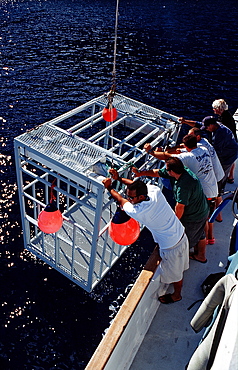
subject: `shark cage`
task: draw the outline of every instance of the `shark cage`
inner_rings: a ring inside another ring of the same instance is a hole
[[[84,104],[15,138],[14,142],[19,198],[25,248],[70,279],[89,293],[128,247],[116,244],[109,236],[108,227],[111,219],[116,209],[116,204],[105,189],[102,183],[102,179],[108,176],[108,169],[112,166],[117,169],[121,176],[126,177],[132,176],[130,169],[133,164],[139,168],[148,169],[159,165],[158,161],[143,150],[143,145],[149,141],[153,147],[159,145],[165,147],[176,143],[180,127],[177,117],[116,93],[113,103],[118,113],[117,119],[113,122],[105,122],[102,116],[102,111],[107,103],[107,96],[103,95]],[[48,203],[53,182],[55,203],[63,216],[63,224],[59,231],[49,234],[40,230],[37,222],[39,214]],[[117,191],[123,192],[123,185],[117,184]]]

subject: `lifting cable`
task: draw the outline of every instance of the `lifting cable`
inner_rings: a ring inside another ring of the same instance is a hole
[[[116,85],[116,62],[117,44],[117,39],[118,25],[119,7],[119,0],[117,0],[116,9],[115,24],[115,28],[114,45],[114,49],[113,62],[112,79],[112,85],[111,90],[115,95]]]
[[[116,86],[116,63],[117,43],[118,24],[119,8],[119,0],[117,0],[116,5],[115,23],[114,42],[113,62],[112,77],[112,84],[111,89],[107,96],[108,100],[108,105],[111,109],[111,114],[112,116],[112,107],[113,97],[115,96]],[[112,150],[111,165],[112,169],[114,167],[113,148],[113,126],[111,129],[111,148]],[[112,213],[111,204],[110,207],[110,218],[112,218]],[[113,123],[113,118],[111,115],[111,123],[112,121]]]
[[[119,0],[117,0],[116,6],[115,23],[114,43],[113,63],[112,78],[112,84],[111,89],[107,96],[108,100],[108,105],[110,108],[111,115],[112,115],[113,115],[112,104],[116,89],[116,63],[117,43],[118,24],[119,8]],[[112,158],[112,162],[111,166],[113,167],[113,162],[114,164],[113,157],[113,126],[111,129],[111,138]],[[111,117],[111,123],[113,120],[112,116]]]
[[[119,0],[117,0],[116,7],[115,22],[114,41],[113,63],[112,76],[112,83],[111,88],[108,94],[107,93],[108,103],[110,105],[112,105],[113,98],[115,94],[116,88],[116,63],[117,45],[117,41],[118,25],[119,7]]]

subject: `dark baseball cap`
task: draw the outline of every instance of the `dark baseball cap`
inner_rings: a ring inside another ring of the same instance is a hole
[[[205,128],[211,124],[217,124],[216,118],[212,116],[208,116],[206,117],[202,120],[203,128]]]

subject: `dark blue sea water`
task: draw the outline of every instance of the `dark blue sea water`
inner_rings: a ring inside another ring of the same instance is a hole
[[[1,149],[0,156],[1,205],[0,266],[1,303],[0,308],[0,369],[83,369],[100,341],[104,330],[108,327],[113,312],[111,308],[121,303],[127,286],[133,282],[154,246],[149,233],[143,232],[138,243],[129,249],[92,293],[88,294],[23,249],[13,150],[13,138],[26,130],[57,116],[109,90],[111,83],[116,0],[31,0],[0,0],[1,25],[0,48],[1,91],[0,96]],[[214,99],[223,98],[228,102],[230,110],[233,114],[238,105],[237,81],[238,51],[238,5],[236,0],[146,0],[120,0],[117,54],[117,91],[123,94],[179,116],[199,120],[212,113],[211,104]]]

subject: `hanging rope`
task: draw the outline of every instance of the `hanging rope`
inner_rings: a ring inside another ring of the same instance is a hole
[[[118,25],[119,7],[119,0],[117,0],[116,7],[115,22],[115,26],[114,45],[113,60],[112,79],[112,83],[110,92],[107,94],[108,102],[111,107],[113,99],[116,89],[116,63],[117,45],[117,41]]]
[[[115,25],[114,47],[113,61],[112,80],[112,84],[111,89],[108,95],[108,105],[110,109],[110,116],[111,114],[110,122],[113,122],[114,118],[113,117],[113,106],[112,104],[116,89],[116,63],[117,43],[117,38],[118,26],[119,6],[119,0],[117,0],[116,6]],[[111,129],[111,148],[113,148],[113,126]],[[112,149],[112,169],[114,165],[113,151]]]
[[[114,53],[113,62],[112,79],[112,85],[111,90],[113,94],[115,94],[116,86],[116,62],[117,44],[117,37],[118,25],[119,7],[119,0],[117,0],[116,8],[115,25],[115,30],[114,47]]]

